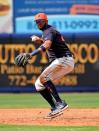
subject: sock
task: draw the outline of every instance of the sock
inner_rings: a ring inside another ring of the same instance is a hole
[[[48,81],[42,85],[46,86],[45,87],[49,89],[52,95],[57,102],[61,102],[62,101],[59,95],[58,94],[58,93],[55,86],[54,85],[51,81]]]
[[[43,97],[50,105],[52,108],[55,108],[55,105],[52,97],[48,89],[46,88],[43,90],[39,91],[39,92]]]

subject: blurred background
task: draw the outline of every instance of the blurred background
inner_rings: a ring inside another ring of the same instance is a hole
[[[42,33],[38,30],[34,22],[34,15],[38,13],[43,12],[48,15],[49,23],[59,30],[63,35],[71,50],[74,54],[75,60],[75,68],[72,72],[55,83],[59,92],[99,92],[99,0],[0,0],[0,92],[35,92],[35,88],[34,85],[35,81],[39,75],[46,66],[48,61],[47,60],[46,54],[33,57],[30,62],[25,68],[17,67],[13,64],[16,54],[24,51],[29,52],[38,47],[32,43],[30,38],[32,35],[36,35],[41,36]]]

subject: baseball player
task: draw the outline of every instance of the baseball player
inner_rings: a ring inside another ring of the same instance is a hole
[[[48,67],[42,72],[38,78],[35,83],[35,88],[50,105],[51,107],[51,111],[52,112],[48,113],[48,117],[54,116],[55,115],[61,112],[68,107],[67,103],[63,100],[60,97],[53,83],[53,81],[57,80],[61,78],[65,75],[72,71],[74,67],[74,61],[73,56],[64,39],[60,32],[58,31],[52,26],[48,24],[48,19],[46,14],[44,13],[38,13],[34,18],[36,23],[38,27],[43,33],[41,38],[37,36],[33,36],[31,37],[33,42],[38,44],[42,44],[38,48],[31,53],[26,53],[18,55],[15,60],[15,64],[19,66],[23,66],[28,63],[28,59],[29,59],[35,55],[39,54],[40,53],[46,52],[48,56],[49,62],[50,63]]]

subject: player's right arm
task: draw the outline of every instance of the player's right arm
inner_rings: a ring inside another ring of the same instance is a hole
[[[43,43],[43,39],[35,35],[31,36],[31,39],[34,44],[42,44]]]

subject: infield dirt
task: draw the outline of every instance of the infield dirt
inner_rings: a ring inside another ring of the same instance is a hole
[[[44,118],[50,110],[48,109],[36,108],[34,109],[0,109],[0,124],[17,125],[40,125],[47,126],[45,125],[58,126],[99,126],[99,109],[69,109],[65,110],[63,114],[55,118],[51,119],[44,119]]]

